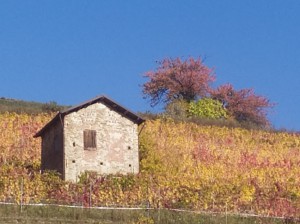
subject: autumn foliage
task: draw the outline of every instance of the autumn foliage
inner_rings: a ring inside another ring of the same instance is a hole
[[[152,201],[164,207],[175,208],[187,208],[210,211],[225,211],[227,206],[228,211],[287,217],[299,217],[300,211],[300,181],[299,176],[300,168],[300,138],[299,134],[277,133],[272,133],[264,131],[256,131],[237,128],[232,128],[208,126],[199,126],[192,123],[176,123],[172,120],[166,121],[157,120],[148,122],[142,136],[141,144],[142,160],[142,173],[152,174]]]
[[[40,141],[36,139],[33,139],[33,135],[48,121],[51,116],[51,114],[42,113],[37,115],[19,114],[6,112],[0,114],[0,164],[7,164],[13,161],[18,161],[22,163],[39,163],[40,159]]]
[[[189,101],[196,100],[198,96],[202,97],[206,96],[210,89],[210,83],[215,79],[212,73],[212,69],[211,69],[204,65],[201,59],[196,59],[190,58],[184,61],[179,58],[174,59],[165,59],[158,62],[158,68],[154,71],[149,71],[144,76],[150,80],[143,85],[143,92],[146,98],[149,97],[151,100],[151,105],[156,105],[161,102],[166,103],[170,102],[176,99],[183,99]]]
[[[229,212],[255,214],[267,216],[273,216],[299,218],[300,210],[300,134],[279,132],[275,133],[234,128],[207,126],[201,126],[191,123],[176,123],[172,120],[155,120],[147,121],[140,135],[140,158],[141,172],[137,175],[107,175],[99,176],[93,173],[82,174],[79,184],[64,182],[54,173],[39,174],[40,155],[40,141],[32,137],[36,131],[44,125],[52,116],[44,114],[37,115],[11,114],[0,114],[1,167],[0,172],[0,201],[23,203],[51,203],[86,206],[150,206],[156,208],[178,208],[199,211]]]
[[[211,88],[210,85],[215,79],[211,69],[204,65],[201,59],[194,59],[190,57],[186,60],[181,60],[180,58],[172,59],[168,58],[158,62],[158,67],[156,70],[147,72],[144,76],[149,79],[143,86],[143,93],[146,98],[150,98],[152,107],[161,102],[165,104],[167,109],[174,106],[178,107],[178,102],[182,103],[183,100],[190,104],[190,108],[178,108],[178,111],[183,115],[186,110],[197,112],[191,114],[194,116],[198,116],[203,118],[203,115],[208,114],[207,118],[224,118],[224,116],[211,116],[211,114],[216,114],[221,110],[216,108],[216,103],[206,104],[202,110],[198,106],[197,111],[194,110],[196,104],[199,106],[210,98],[219,101],[223,106],[229,116],[226,118],[234,119],[239,122],[250,123],[260,127],[268,127],[270,124],[267,118],[268,109],[274,106],[266,97],[256,95],[252,89],[247,89],[235,90],[231,84],[222,85],[216,89]],[[203,110],[211,112],[202,114]],[[210,108],[206,107],[210,105],[212,106]],[[186,115],[191,115],[190,113],[186,113]]]
[[[221,102],[230,115],[240,122],[250,122],[259,125],[265,126],[269,124],[267,117],[267,109],[273,106],[268,99],[262,96],[255,95],[253,89],[249,89],[235,90],[231,84],[227,84],[219,87],[215,90],[211,90],[211,97]]]

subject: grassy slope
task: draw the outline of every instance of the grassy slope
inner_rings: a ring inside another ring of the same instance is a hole
[[[181,212],[162,209],[158,210],[149,210],[145,209],[139,210],[124,210],[108,209],[104,210],[98,209],[90,209],[50,206],[24,206],[21,213],[20,206],[14,205],[0,205],[0,224],[5,223],[19,223],[21,219],[23,224],[40,223],[75,223],[86,224],[90,223],[113,224],[127,223],[130,224],[152,224],[156,223],[165,224],[191,224],[195,223],[200,224],[218,224],[222,223],[239,224],[255,224],[259,223],[270,224],[284,224],[283,220],[264,218],[249,218],[233,216],[218,216],[210,214],[200,214],[185,212]]]
[[[65,106],[58,105],[54,102],[44,103],[32,102],[14,99],[4,98],[6,97],[1,97],[0,100],[0,113],[8,112],[25,113],[35,114],[45,112],[57,111],[66,108]]]
[[[0,114],[0,161],[1,165],[0,174],[0,201],[20,201],[21,189],[21,176],[23,180],[23,202],[38,202],[46,200],[53,203],[86,205],[90,203],[94,206],[107,205],[117,205],[128,206],[145,205],[149,202],[151,207],[179,208],[211,211],[248,212],[265,215],[298,217],[300,213],[300,138],[298,134],[278,133],[270,133],[262,131],[254,131],[237,128],[231,128],[207,126],[200,126],[190,123],[177,123],[159,120],[147,121],[140,135],[141,174],[137,176],[119,177],[110,176],[98,178],[92,176],[83,178],[80,184],[64,183],[51,174],[41,175],[38,168],[40,160],[40,141],[32,138],[35,132],[51,119],[52,115],[46,114],[33,115],[9,113]],[[94,182],[91,193],[90,181]]]

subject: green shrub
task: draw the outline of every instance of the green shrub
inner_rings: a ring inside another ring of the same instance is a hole
[[[228,116],[226,110],[227,109],[224,109],[221,103],[221,102],[218,101],[210,98],[203,98],[196,102],[192,102],[189,104],[188,111],[190,116],[194,116],[203,118],[218,119],[223,118],[227,118]]]

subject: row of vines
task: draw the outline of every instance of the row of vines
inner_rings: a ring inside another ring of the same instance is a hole
[[[252,213],[262,215],[290,217],[299,217],[300,211],[300,138],[299,134],[283,133],[273,133],[262,131],[233,128],[206,126],[201,126],[190,123],[176,123],[172,120],[167,121],[157,120],[147,121],[140,135],[140,160],[141,172],[137,175],[118,175],[98,176],[91,173],[82,175],[78,184],[61,181],[57,175],[51,172],[40,174],[40,140],[32,137],[52,116],[47,114],[32,115],[5,113],[0,115],[0,201],[12,201],[28,203],[45,203],[74,204],[86,206],[132,206],[145,205],[153,207],[176,208],[195,210],[221,212],[225,211],[239,213]]]

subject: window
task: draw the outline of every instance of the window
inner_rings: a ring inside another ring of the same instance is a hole
[[[96,145],[96,131],[94,130],[84,130],[83,134],[84,140],[84,150],[95,150],[97,146]]]

